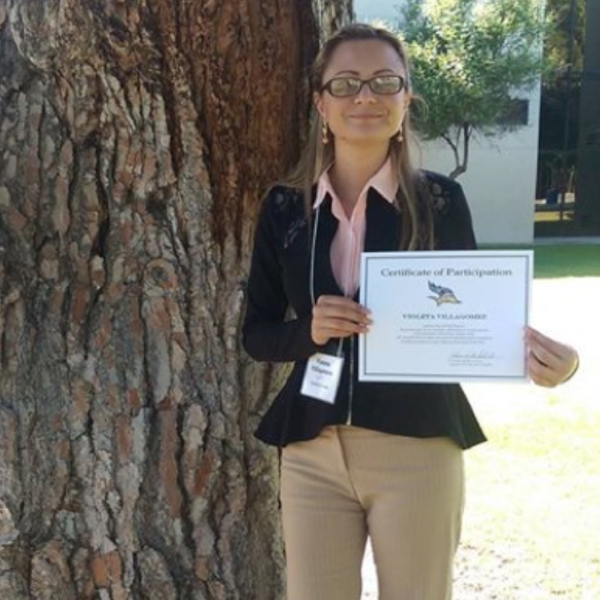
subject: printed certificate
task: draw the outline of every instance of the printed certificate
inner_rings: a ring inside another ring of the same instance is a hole
[[[371,310],[373,322],[368,333],[359,337],[359,381],[403,382],[523,381],[527,379],[526,360],[523,330],[529,319],[530,294],[533,269],[533,251],[450,251],[363,253],[361,259],[360,302]]]

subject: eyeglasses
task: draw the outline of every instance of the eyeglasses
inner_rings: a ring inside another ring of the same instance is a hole
[[[399,93],[405,86],[405,82],[404,78],[398,75],[381,75],[367,80],[363,80],[353,77],[337,77],[330,80],[322,86],[321,91],[326,90],[334,97],[341,98],[354,96],[359,94],[365,84],[368,86],[372,93],[380,95],[391,95]]]

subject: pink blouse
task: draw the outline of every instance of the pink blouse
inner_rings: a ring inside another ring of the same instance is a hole
[[[366,226],[366,211],[367,193],[371,187],[375,189],[389,202],[393,203],[397,191],[398,183],[389,158],[381,168],[367,183],[361,193],[349,219],[340,200],[333,188],[327,171],[322,174],[318,181],[317,191],[314,208],[319,206],[329,193],[332,200],[332,214],[339,220],[339,225],[331,245],[330,255],[331,267],[337,283],[346,296],[352,297],[358,288],[360,277],[360,255],[363,249]]]

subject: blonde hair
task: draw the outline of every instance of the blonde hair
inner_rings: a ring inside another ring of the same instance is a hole
[[[389,154],[399,185],[395,200],[396,208],[404,213],[401,241],[401,249],[413,250],[433,248],[433,222],[429,203],[425,200],[428,196],[412,165],[410,148],[417,145],[408,111],[403,122],[403,133],[404,139],[401,143],[396,136],[390,139]],[[334,162],[334,151],[333,144],[323,145],[321,134],[323,121],[315,110],[307,142],[299,161],[293,170],[285,179],[284,184],[302,190],[304,194],[307,214],[309,219],[312,211],[312,190],[321,175]],[[398,37],[386,29],[366,24],[351,24],[339,30],[325,42],[314,63],[311,80],[312,89],[320,93],[323,82],[323,75],[336,48],[344,42],[362,40],[380,40],[390,45],[398,54],[406,70],[406,91],[410,94],[412,90],[406,53],[404,46]]]

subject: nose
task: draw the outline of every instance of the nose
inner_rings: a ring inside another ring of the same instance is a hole
[[[364,82],[361,88],[358,93],[355,97],[355,102],[358,103],[371,102],[375,101],[375,96],[366,82]]]

